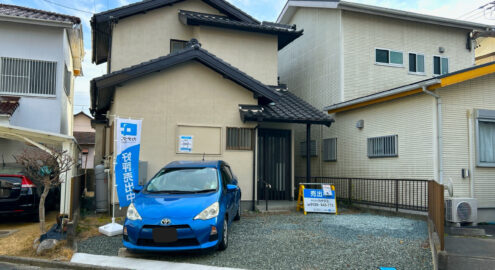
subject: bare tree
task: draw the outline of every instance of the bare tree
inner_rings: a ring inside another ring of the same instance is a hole
[[[42,192],[40,196],[39,209],[39,218],[41,235],[42,234],[46,233],[45,224],[45,202],[51,188],[58,186],[64,181],[60,176],[70,170],[74,164],[72,157],[65,151],[61,151],[51,148],[46,147],[45,151],[34,147],[28,147],[22,151],[19,155],[15,155],[16,162],[22,165],[24,169],[25,176],[31,180],[39,189],[42,187]]]

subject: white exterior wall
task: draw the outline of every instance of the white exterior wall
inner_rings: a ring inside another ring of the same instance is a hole
[[[395,19],[360,13],[343,11],[344,65],[345,69],[344,74],[345,87],[344,94],[344,100],[349,100],[381,91],[433,77],[433,56],[440,56],[449,58],[449,73],[474,65],[474,49],[470,51],[466,49],[467,35],[469,31],[455,28]],[[404,67],[392,67],[375,64],[375,48],[389,49],[403,52],[404,60]],[[409,52],[425,55],[425,75],[417,75],[409,74]],[[439,54],[439,47],[445,48],[445,53]]]
[[[56,89],[56,95],[52,97],[43,97],[25,96],[21,95],[20,105],[16,111],[10,119],[11,125],[67,135],[72,133],[72,103],[68,100],[63,88],[64,66],[65,61],[70,68],[71,64],[70,50],[65,32],[62,28],[5,22],[0,22],[0,57],[8,57],[49,61],[57,61]]]
[[[474,151],[475,155],[470,157],[469,136],[468,127],[469,122],[468,117],[472,117],[473,129],[476,137],[474,109],[495,110],[495,92],[493,91],[495,83],[495,73],[476,79],[448,87],[438,90],[439,94],[442,98],[443,104],[444,123],[443,127],[444,141],[444,149],[443,153],[445,168],[444,181],[452,180],[454,184],[454,197],[474,197],[470,193],[470,178],[464,179],[461,176],[461,169],[469,169],[470,159],[476,160],[476,150]],[[472,175],[474,182],[474,196],[478,201],[479,208],[495,208],[495,168],[488,168],[475,166]]]

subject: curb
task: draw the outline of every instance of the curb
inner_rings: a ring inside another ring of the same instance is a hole
[[[22,257],[6,256],[0,255],[0,262],[33,266],[61,269],[87,270],[106,270],[104,269],[113,270],[122,270],[126,268],[122,268],[102,267],[98,266],[75,263],[55,261],[33,258]]]

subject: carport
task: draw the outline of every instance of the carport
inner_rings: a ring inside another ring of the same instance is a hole
[[[47,132],[36,130],[5,124],[0,124],[0,138],[2,138],[14,141],[18,141],[38,148],[44,151],[49,151],[47,145],[58,148],[68,152],[74,160],[77,160],[79,147],[74,137],[70,136]],[[70,210],[71,192],[71,178],[77,174],[77,168],[73,168],[72,170],[62,175],[64,182],[61,186],[60,214],[65,215],[69,215]]]

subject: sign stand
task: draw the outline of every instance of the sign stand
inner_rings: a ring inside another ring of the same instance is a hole
[[[299,191],[296,210],[299,211],[301,208],[306,216],[307,212],[326,213],[333,213],[338,214],[335,186],[332,184],[322,183],[299,183]],[[320,189],[309,189],[305,186],[320,186]]]
[[[110,237],[122,234],[123,232],[123,226],[115,222],[115,190],[117,189],[117,185],[116,182],[114,186],[116,188],[115,189],[112,193],[112,222],[103,226],[99,227],[99,232]],[[109,174],[109,169],[105,169],[107,170],[107,174]]]

